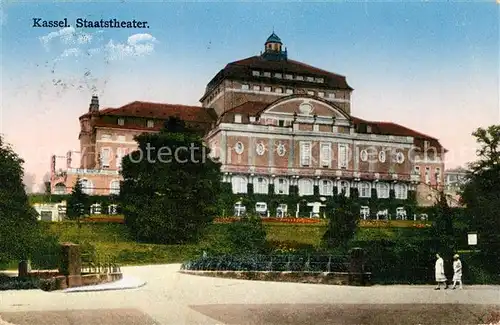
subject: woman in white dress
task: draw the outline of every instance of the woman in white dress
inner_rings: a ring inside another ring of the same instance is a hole
[[[454,272],[453,281],[453,285],[452,289],[455,289],[458,282],[459,286],[459,289],[463,289],[462,284],[462,264],[459,258],[459,255],[455,253],[454,258],[453,266]]]
[[[447,281],[444,270],[444,262],[442,258],[441,258],[439,254],[435,254],[437,259],[435,265],[435,276],[437,284],[437,286],[434,290],[440,290],[440,285],[442,284],[446,287],[443,289],[445,289],[449,288],[446,282]]]

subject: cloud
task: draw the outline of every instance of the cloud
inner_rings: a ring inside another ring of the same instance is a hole
[[[112,60],[117,60],[122,59],[126,57],[137,56],[145,56],[150,54],[154,52],[154,47],[157,42],[156,38],[149,34],[136,34],[129,36],[126,43],[115,43],[112,39],[106,44],[105,49],[107,59]]]
[[[59,30],[59,31],[52,32],[46,35],[39,38],[44,47],[48,50],[51,42],[58,39],[65,45],[77,45],[88,44],[92,41],[93,35],[82,31],[76,31],[74,27],[68,27]]]
[[[77,48],[70,48],[70,49],[63,50],[65,51],[61,54],[61,57],[78,56],[81,54],[81,50]]]

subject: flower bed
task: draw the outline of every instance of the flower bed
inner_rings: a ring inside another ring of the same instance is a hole
[[[401,227],[426,228],[432,226],[429,224],[423,223],[410,220],[360,220],[359,226],[362,227],[370,228]]]
[[[277,223],[298,224],[318,224],[322,222],[322,220],[320,219],[302,218],[263,218],[261,219],[263,223]],[[231,223],[240,220],[240,218],[238,217],[226,217],[222,218],[216,218],[214,219],[214,223]]]

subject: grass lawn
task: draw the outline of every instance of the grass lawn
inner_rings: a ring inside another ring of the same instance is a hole
[[[212,239],[224,233],[227,228],[228,224],[214,224],[209,227],[204,240],[196,245],[162,245],[137,243],[129,236],[126,225],[117,223],[82,223],[80,228],[76,222],[66,221],[64,222],[42,223],[42,227],[49,233],[56,236],[60,242],[71,242],[80,243],[84,247],[89,244],[94,245],[98,254],[104,258],[113,260],[120,265],[130,265],[176,263],[180,263],[196,256],[200,251],[202,246]],[[326,224],[307,224],[263,223],[267,233],[268,241],[273,242],[291,243],[319,247],[321,243],[321,239],[326,229]],[[356,240],[365,240],[385,238],[392,238],[396,236],[416,234],[420,229],[405,227],[400,228],[392,227],[360,227],[356,235]],[[17,261],[6,265],[0,265],[0,269],[17,269]],[[413,224],[413,221],[404,221],[403,224]]]

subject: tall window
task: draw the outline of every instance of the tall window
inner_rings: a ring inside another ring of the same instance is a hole
[[[331,143],[321,143],[321,149],[320,154],[321,166],[324,167],[330,167],[332,158],[331,155]]]
[[[273,91],[272,90],[271,87],[267,86],[265,86],[264,89],[264,91],[269,92]]]
[[[395,198],[398,199],[407,199],[407,186],[404,184],[396,184],[394,188],[395,194]]]
[[[233,176],[231,180],[233,193],[235,194],[240,193],[247,193],[247,182],[248,184],[246,177],[242,176]]]
[[[312,180],[310,179],[300,179],[298,183],[299,195],[303,196],[306,195],[314,195],[314,184]]]
[[[148,120],[147,123],[147,127],[149,128],[153,128],[154,126],[154,121],[152,120]]]
[[[330,196],[333,195],[333,182],[329,180],[322,180],[319,187],[320,195]]]
[[[377,195],[378,198],[389,198],[390,190],[389,185],[385,183],[377,183],[376,187]]]
[[[338,185],[338,194],[342,194],[340,193],[345,192],[345,196],[348,197],[349,197],[350,193],[350,186],[349,182],[345,181],[340,181]]]
[[[120,193],[120,181],[118,180],[112,180],[110,184],[110,194],[117,195]]]
[[[437,183],[441,183],[441,171],[439,167],[437,167],[436,170],[436,181]]]
[[[425,167],[425,183],[429,184],[430,182],[430,167]]]
[[[261,88],[259,87],[261,86],[255,85],[253,87],[254,92],[255,91],[260,91]]]
[[[339,144],[338,147],[338,167],[341,168],[347,168],[348,162],[348,148],[346,144]]]
[[[288,180],[283,178],[279,178],[275,180],[275,194],[283,194],[288,195],[289,191]]]
[[[126,156],[127,149],[125,148],[117,148],[116,161],[116,168],[119,169],[121,168],[122,164],[123,157]]]
[[[110,148],[102,148],[101,151],[101,164],[102,168],[109,168],[110,166],[110,152],[111,152]]]
[[[300,162],[301,166],[310,166],[311,162],[311,143],[309,142],[301,142],[300,149]]]
[[[268,194],[268,182],[267,178],[261,177],[256,177],[253,184],[254,193],[259,194]]]
[[[94,188],[93,184],[90,180],[86,179],[81,179],[80,181],[80,185],[81,183],[83,193],[87,194],[88,195],[92,195]]]
[[[293,94],[293,89],[288,88],[287,90],[286,88],[286,94]]]
[[[360,182],[358,186],[359,192],[359,196],[365,198],[371,197],[371,188],[370,183],[366,182]]]
[[[125,121],[124,118],[118,118],[117,124],[121,126],[123,126]]]
[[[279,87],[277,88],[275,88],[275,92],[278,93],[283,93],[283,89]]]
[[[242,86],[242,90],[249,90],[250,88],[248,84],[243,84]]]

